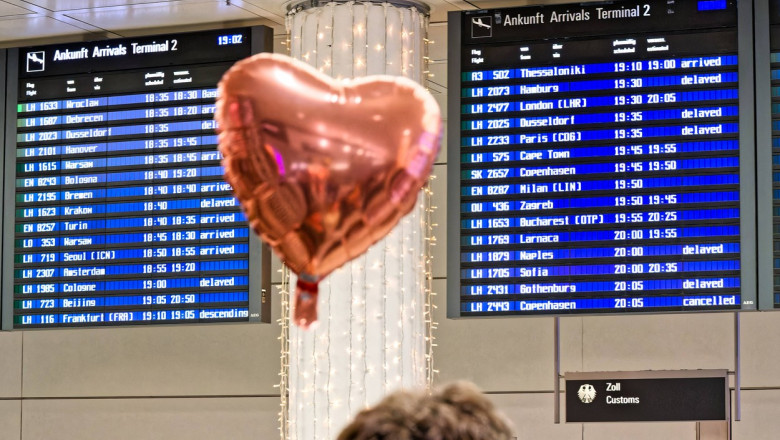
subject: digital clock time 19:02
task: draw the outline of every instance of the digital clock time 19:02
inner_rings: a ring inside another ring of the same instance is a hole
[[[242,44],[243,35],[239,34],[235,34],[231,35],[226,35],[218,36],[218,45],[223,46],[221,45]]]

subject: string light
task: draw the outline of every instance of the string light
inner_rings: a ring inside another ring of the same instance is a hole
[[[439,324],[433,319],[433,309],[436,307],[434,303],[433,298],[436,294],[433,289],[433,253],[432,249],[436,242],[434,230],[438,225],[433,222],[432,218],[436,207],[433,203],[433,193],[431,184],[436,177],[435,175],[431,175],[429,179],[429,183],[424,190],[424,209],[425,215],[423,221],[423,226],[425,233],[425,241],[423,255],[423,262],[425,269],[425,300],[424,311],[425,333],[426,384],[429,391],[432,389],[435,376],[438,372],[434,367],[434,361],[433,350],[436,345],[434,333]]]
[[[278,287],[280,295],[281,317],[277,321],[281,327],[280,344],[280,382],[279,386],[280,394],[280,405],[281,407],[278,420],[280,424],[279,428],[280,432],[280,436],[282,440],[290,438],[289,433],[290,424],[289,403],[289,373],[290,341],[289,326],[291,314],[290,309],[289,278],[290,272],[286,266],[280,269],[282,277],[281,283]]]
[[[281,350],[280,392],[282,396],[280,419],[280,438],[300,440],[332,438],[356,412],[374,403],[389,392],[400,387],[431,386],[434,376],[432,351],[435,346],[433,334],[436,324],[432,320],[432,262],[431,249],[435,242],[431,217],[434,208],[431,203],[432,191],[429,184],[425,188],[416,209],[399,224],[386,239],[375,245],[365,254],[332,274],[320,283],[320,326],[306,332],[289,325],[291,308],[289,289],[297,280],[285,268],[282,275],[282,319]],[[427,41],[422,40],[426,36],[427,18],[415,8],[404,8],[372,2],[331,3],[321,7],[292,10],[285,20],[289,32],[287,48],[291,55],[336,78],[345,78],[381,73],[407,76],[421,82],[427,80]]]

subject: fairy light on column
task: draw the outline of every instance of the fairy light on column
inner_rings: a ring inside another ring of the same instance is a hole
[[[289,345],[283,345],[281,393],[288,393],[282,398],[281,439],[333,439],[355,413],[397,389],[429,386],[432,372],[431,267],[432,226],[430,220],[430,185],[418,199],[418,207],[404,218],[388,236],[370,248],[367,253],[335,271],[319,284],[320,322],[308,331],[289,325],[289,296],[284,310],[282,339],[289,338]],[[420,3],[399,0],[388,3],[372,2],[321,2],[309,0],[291,7],[287,19],[290,55],[304,61],[322,72],[340,79],[379,74],[404,76],[424,82],[427,6]],[[284,292],[297,281],[286,272],[283,285]]]
[[[290,272],[288,268],[284,267],[278,271],[281,272],[281,282],[279,286],[281,313],[278,322],[281,329],[281,335],[279,335],[281,356],[280,357],[280,381],[279,385],[280,395],[280,406],[279,421],[280,435],[282,440],[289,438],[289,404],[288,400],[289,396],[289,372],[290,340],[289,336],[290,324],[290,295],[289,286]]]

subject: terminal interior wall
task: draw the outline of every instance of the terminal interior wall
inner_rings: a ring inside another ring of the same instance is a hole
[[[278,296],[274,290],[273,324],[53,330],[0,333],[0,440],[58,439],[153,439],[192,438],[272,439],[278,437],[279,383]],[[514,422],[519,439],[696,439],[695,423],[553,424],[553,317],[446,320],[446,145],[435,167],[434,196],[437,244],[434,248],[434,290],[437,294],[435,366],[438,384],[462,378],[477,383]],[[734,313],[715,314],[565,317],[561,319],[561,371],[594,371],[684,369],[734,369]],[[780,428],[780,374],[780,312],[741,313],[742,420],[733,424],[733,440],[776,439]],[[435,74],[431,89],[446,115],[446,23],[431,24],[430,71]],[[283,52],[283,36],[276,36],[277,52]],[[274,283],[278,286],[279,274],[274,270]]]

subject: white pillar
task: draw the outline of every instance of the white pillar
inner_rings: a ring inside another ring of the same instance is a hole
[[[396,389],[425,387],[427,383],[428,330],[426,325],[427,299],[425,240],[426,232],[424,198],[421,193],[416,208],[383,240],[372,246],[367,253],[329,275],[319,285],[319,322],[309,331],[289,325],[289,438],[297,440],[333,439],[356,413]],[[400,0],[392,3],[358,2],[318,3],[309,0],[292,8],[287,21],[292,56],[307,62],[324,73],[340,79],[379,74],[406,76],[421,82],[423,74],[424,40],[428,23],[422,5]]]

